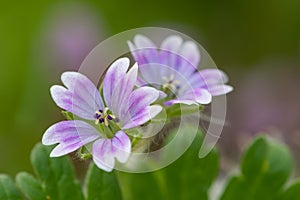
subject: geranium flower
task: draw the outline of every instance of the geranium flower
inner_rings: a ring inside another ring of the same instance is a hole
[[[66,72],[62,74],[61,78],[65,87],[56,85],[52,86],[50,90],[52,97],[57,105],[61,108],[72,113],[80,119],[58,122],[50,127],[43,135],[42,142],[45,145],[59,144],[52,150],[50,157],[56,157],[64,155],[74,151],[80,148],[84,145],[92,143],[91,149],[93,160],[98,167],[106,171],[111,171],[115,163],[115,159],[124,164],[129,158],[131,150],[131,143],[130,139],[126,133],[126,129],[134,128],[143,124],[158,114],[162,110],[161,106],[155,105],[150,106],[159,96],[159,91],[150,87],[143,87],[133,90],[137,79],[138,66],[136,64],[127,72],[129,65],[129,58],[121,58],[114,62],[108,70],[105,76],[103,84],[103,100],[98,90],[90,80],[85,76],[77,72]]]
[[[164,104],[169,106],[176,103],[191,104],[207,104],[211,102],[213,96],[223,95],[233,90],[231,86],[225,84],[228,80],[228,79],[224,72],[216,69],[209,69],[197,70],[200,60],[200,52],[195,43],[191,41],[183,41],[181,37],[174,35],[168,37],[164,40],[159,48],[149,39],[142,35],[136,35],[134,38],[134,43],[128,41],[129,47],[134,58],[139,65],[139,75],[137,84],[140,86],[149,85],[156,87],[165,93],[165,95],[161,95],[165,100]]]

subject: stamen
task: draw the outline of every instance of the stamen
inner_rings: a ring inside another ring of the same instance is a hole
[[[171,74],[169,78],[165,77],[165,76],[161,78],[166,82],[163,86],[163,89],[166,90],[170,90],[175,93],[179,88],[180,81],[176,80],[173,79],[175,78],[174,74]]]
[[[114,115],[110,114],[107,113],[109,113],[109,109],[106,107],[104,110],[104,111],[100,109],[97,111],[96,111],[94,116],[96,119],[95,124],[102,123],[106,124],[105,125],[105,126],[109,126],[109,121],[110,121],[116,118]]]

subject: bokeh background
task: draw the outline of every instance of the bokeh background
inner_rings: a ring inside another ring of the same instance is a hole
[[[217,146],[221,149],[222,169],[229,172],[239,157],[245,143],[257,133],[262,131],[287,143],[293,152],[296,161],[300,159],[300,105],[300,0],[254,0],[250,1],[238,0],[220,1],[216,0],[206,1],[177,0],[167,1],[154,0],[150,1],[126,0],[128,1],[105,0],[63,1],[43,0],[45,1],[26,1],[22,2],[0,1],[0,110],[0,172],[15,175],[19,170],[32,171],[29,159],[30,152],[35,143],[40,141],[43,133],[49,126],[63,118],[50,96],[49,91],[50,86],[59,82],[60,73],[67,70],[76,70],[90,50],[101,41],[122,31],[143,26],[159,26],[173,29],[184,33],[199,41],[216,62],[217,66],[229,75],[231,84],[236,90],[228,96],[228,111],[227,124]]]

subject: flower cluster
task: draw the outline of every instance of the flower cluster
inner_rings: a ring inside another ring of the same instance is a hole
[[[189,105],[194,104],[207,104],[211,102],[213,96],[225,94],[232,90],[231,86],[225,85],[227,78],[222,71],[214,69],[197,70],[200,60],[200,54],[196,45],[190,41],[183,42],[179,36],[170,36],[163,41],[160,49],[155,46],[153,42],[144,36],[138,34],[134,39],[134,43],[128,42],[132,54],[136,62],[129,70],[130,62],[128,58],[120,58],[109,67],[99,90],[84,74],[76,72],[66,72],[62,74],[61,79],[64,86],[56,85],[52,86],[50,90],[53,99],[60,108],[72,115],[72,119],[56,123],[46,130],[41,141],[45,145],[59,144],[51,151],[50,157],[56,157],[65,155],[79,149],[88,152],[97,166],[106,171],[110,171],[114,168],[116,160],[122,163],[126,163],[130,157],[132,146],[132,138],[127,132],[147,123],[161,112],[162,107],[180,103]]]

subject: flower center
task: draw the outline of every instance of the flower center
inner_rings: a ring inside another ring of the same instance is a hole
[[[101,110],[101,109],[95,112],[95,116],[94,116],[96,119],[95,124],[103,123],[106,125],[104,126],[109,126],[109,121],[113,120],[113,119],[117,120],[115,116],[111,114],[108,108],[107,107],[103,110]]]
[[[172,75],[171,73],[170,77],[165,77],[165,76],[161,78],[165,81],[165,85],[164,83],[163,86],[162,85],[164,91],[170,91],[174,93],[176,93],[176,90],[180,89],[179,88],[180,81],[176,80],[173,79],[175,78],[173,73]]]

